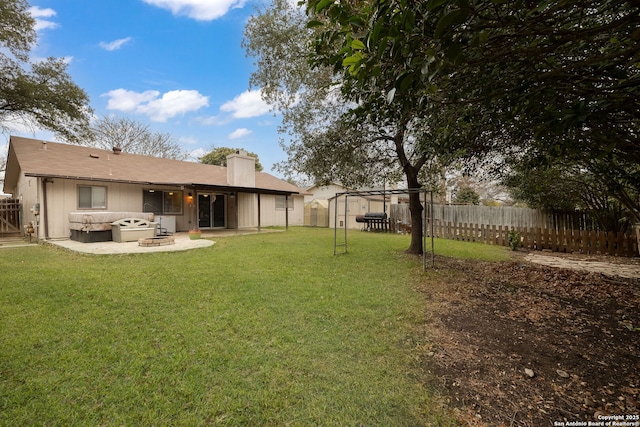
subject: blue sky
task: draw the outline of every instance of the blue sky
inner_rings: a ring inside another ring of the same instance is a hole
[[[279,146],[277,128],[280,120],[260,98],[259,88],[249,88],[249,78],[253,68],[253,59],[247,57],[240,46],[246,21],[255,11],[255,3],[243,0],[30,0],[31,12],[37,21],[38,43],[32,50],[32,58],[53,56],[67,59],[69,73],[75,83],[87,92],[96,116],[112,115],[128,117],[145,124],[153,131],[172,133],[193,159],[207,152],[213,147],[240,147],[257,154],[266,171],[278,175],[271,169],[273,164],[286,159],[286,155]],[[12,134],[54,140],[50,133],[15,129]],[[0,145],[8,143],[8,136],[3,136]]]

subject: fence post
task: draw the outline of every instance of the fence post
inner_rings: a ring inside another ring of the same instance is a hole
[[[573,253],[573,237],[574,231],[572,228],[568,228],[570,229],[567,229],[566,237],[567,247],[567,252],[569,253]]]
[[[622,256],[624,252],[623,249],[623,233],[621,232],[617,232],[616,235],[617,238],[616,253],[617,256]]]
[[[595,253],[593,250],[593,244],[594,238],[593,236],[595,232],[594,230],[585,230],[585,236],[584,234],[585,242],[585,254],[590,254]]]
[[[534,227],[530,227],[529,230],[529,247],[531,250],[535,250],[536,238],[536,230]]]
[[[595,231],[593,230],[585,230],[584,237],[584,253],[587,254],[595,254],[594,249],[594,235]]]

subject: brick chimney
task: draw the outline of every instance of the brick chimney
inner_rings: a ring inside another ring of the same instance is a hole
[[[247,152],[243,150],[239,150],[234,154],[227,156],[227,177],[228,185],[242,187],[255,187],[255,158],[247,155]]]

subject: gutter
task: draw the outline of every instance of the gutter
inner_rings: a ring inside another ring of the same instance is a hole
[[[213,184],[189,183],[155,182],[112,179],[76,176],[72,176],[32,173],[24,173],[25,176],[42,178],[45,179],[49,178],[68,179],[96,182],[105,182],[129,184],[148,185],[177,186],[188,186],[196,189],[214,189],[222,191],[247,193],[251,194],[255,194],[259,193],[264,194],[287,195],[301,195],[305,194],[297,191],[280,190],[252,187],[242,187]]]

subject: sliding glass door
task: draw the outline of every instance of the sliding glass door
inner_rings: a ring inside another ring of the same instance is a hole
[[[226,228],[226,196],[224,195],[211,193],[198,193],[198,228]]]

